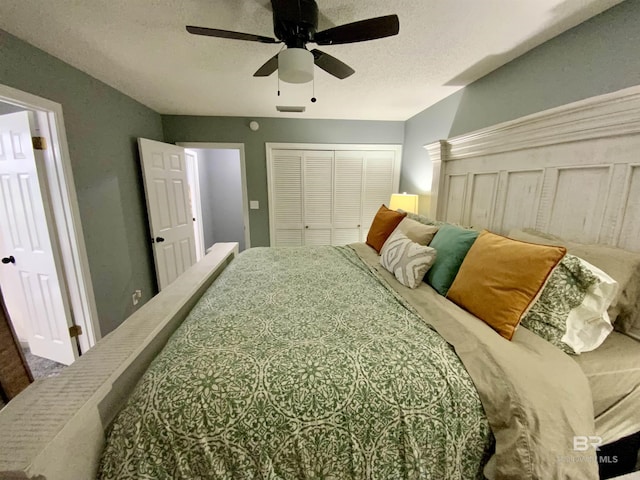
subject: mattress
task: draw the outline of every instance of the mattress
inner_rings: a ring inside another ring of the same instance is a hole
[[[587,377],[591,387],[592,393],[597,434],[602,437],[603,443],[610,443],[633,433],[640,431],[640,342],[615,330],[600,347],[593,351],[574,357]]]

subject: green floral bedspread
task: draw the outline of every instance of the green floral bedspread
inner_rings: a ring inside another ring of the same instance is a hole
[[[349,247],[303,247],[299,248],[253,248],[239,255],[214,283],[149,368],[110,428],[99,471],[101,479],[255,479],[329,478],[424,479],[482,479],[481,472],[493,439],[474,385],[452,348],[418,316],[404,306],[369,270]]]

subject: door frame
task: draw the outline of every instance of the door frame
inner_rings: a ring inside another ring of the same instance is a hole
[[[196,235],[196,261],[200,261],[206,254],[206,248],[204,244],[204,230],[202,226],[202,207],[200,203],[200,170],[198,170],[198,152],[189,148],[184,148],[184,162],[187,169],[187,179],[189,185],[191,204],[191,212],[193,215],[193,223]]]
[[[176,145],[189,149],[201,149],[224,150],[230,149],[239,151],[241,174],[241,183],[243,207],[244,237],[245,235],[245,250],[251,248],[250,239],[249,204],[246,174],[246,165],[245,158],[244,143],[227,143],[205,142],[176,142]],[[198,203],[196,207],[197,211],[201,216],[201,210],[199,190],[198,184],[198,195],[195,197]],[[199,183],[199,178],[197,177],[198,171],[196,167],[196,178]],[[204,244],[204,239],[201,240]]]
[[[206,247],[204,243],[203,218],[201,206],[199,180],[199,169],[197,152],[192,149],[185,148],[185,162],[190,191],[190,197],[192,201],[192,210],[196,232],[195,245],[196,243],[196,256],[198,262],[206,255]]]
[[[59,277],[63,280],[61,287],[63,294],[68,295],[74,323],[82,328],[82,334],[77,337],[81,354],[87,352],[101,337],[99,322],[78,204],[61,104],[5,85],[0,84],[0,101],[32,111],[37,119],[40,135],[44,137],[48,148],[44,149],[46,185],[40,187],[48,196],[50,203],[50,209],[45,209],[48,223],[55,226],[55,231],[49,231],[54,246],[53,255]]]

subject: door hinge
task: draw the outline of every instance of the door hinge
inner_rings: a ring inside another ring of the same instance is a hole
[[[46,138],[44,137],[32,137],[32,141],[33,149],[36,150],[45,150],[47,149]]]
[[[76,336],[82,335],[82,331],[81,326],[77,325],[72,325],[74,326],[69,327],[69,334],[71,338],[78,337]]]

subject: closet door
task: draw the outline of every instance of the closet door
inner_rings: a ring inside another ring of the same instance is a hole
[[[394,190],[394,179],[395,153],[392,151],[365,151],[367,152],[360,152],[364,154],[364,172],[362,202],[362,228],[360,241],[365,241],[371,224],[376,213],[382,204],[389,205],[390,197]]]
[[[332,241],[333,197],[333,181],[334,151],[304,151],[303,156],[303,208],[304,230],[303,236],[305,245],[331,245]]]
[[[386,150],[357,150],[355,145],[353,150],[305,150],[267,149],[269,201],[269,214],[272,246],[327,245],[343,245],[366,240],[369,228],[376,213],[382,204],[388,204],[391,194],[398,190],[400,163],[399,149],[393,148]]]
[[[272,156],[271,172],[272,202],[270,208],[273,213],[273,222],[275,246],[303,246],[303,235],[302,174],[303,152],[292,150],[274,150]]]
[[[334,228],[332,241],[334,245],[344,245],[360,241],[362,226],[362,200],[363,174],[365,160],[363,152],[355,152],[335,151],[335,161],[333,223]]]

